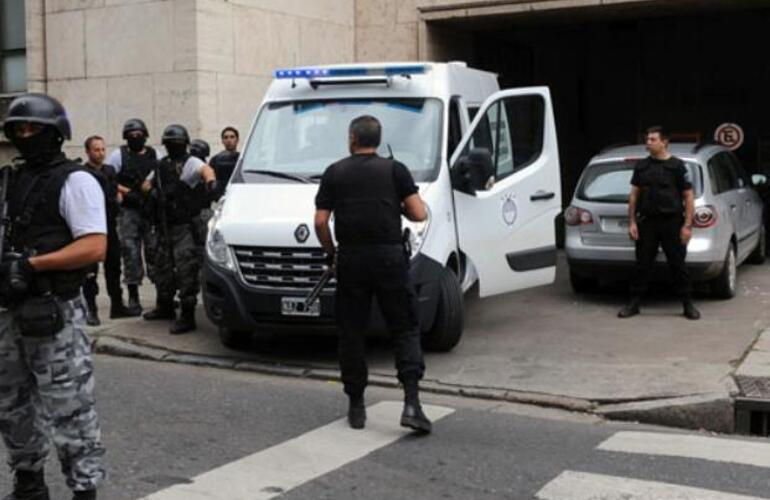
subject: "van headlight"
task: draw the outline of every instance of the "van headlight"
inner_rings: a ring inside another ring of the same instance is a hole
[[[414,258],[418,255],[427,236],[427,233],[430,226],[431,216],[430,210],[427,208],[428,217],[422,222],[405,221],[405,227],[409,232],[409,241],[411,252],[410,258]]]
[[[231,250],[225,241],[222,233],[218,227],[218,222],[221,211],[221,206],[215,210],[214,214],[209,222],[209,229],[207,233],[206,244],[206,250],[208,258],[216,265],[231,271],[235,271],[235,264]]]

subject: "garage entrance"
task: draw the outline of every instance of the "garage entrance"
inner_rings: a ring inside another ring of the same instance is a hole
[[[770,7],[759,8],[736,1],[709,3],[731,4],[730,10],[704,9],[691,4],[689,9],[658,6],[612,11],[587,8],[548,14],[499,15],[478,18],[458,17],[428,23],[428,36],[432,46],[441,47],[440,56],[447,59],[465,59],[470,65],[499,73],[501,86],[549,85],[553,94],[562,159],[564,202],[571,198],[577,179],[590,157],[609,145],[639,142],[647,125],[663,124],[673,132],[676,140],[700,142],[713,141],[716,128],[722,123],[736,123],[745,131],[743,145],[736,151],[750,172],[770,173],[770,65],[767,54],[767,35],[770,31]]]

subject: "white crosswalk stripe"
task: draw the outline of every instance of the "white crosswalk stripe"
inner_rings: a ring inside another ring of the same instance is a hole
[[[539,500],[764,500],[756,497],[732,494],[716,491],[651,481],[645,481],[621,477],[570,471],[566,471],[548,484],[536,494]]]
[[[271,499],[314,479],[361,458],[405,436],[409,431],[398,426],[402,404],[394,402],[381,402],[367,408],[366,430],[351,430],[344,418],[290,440],[205,473],[193,478],[192,483],[176,485],[145,497],[141,500],[264,500]],[[453,409],[439,406],[423,405],[424,412],[434,422],[452,413]]]
[[[646,432],[618,432],[600,444],[598,450],[621,453],[674,457],[770,468],[770,443],[693,435]],[[550,482],[537,493],[536,498],[543,500],[761,500],[760,498],[669,483],[568,470]]]

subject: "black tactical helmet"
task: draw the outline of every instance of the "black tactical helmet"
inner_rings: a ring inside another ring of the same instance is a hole
[[[47,95],[35,93],[30,93],[18,97],[11,102],[4,124],[4,132],[7,138],[11,139],[13,125],[17,123],[34,123],[53,127],[64,140],[71,140],[71,126],[65,110],[59,101]]]
[[[181,141],[186,144],[190,144],[190,137],[187,130],[184,126],[176,124],[172,124],[165,128],[162,136],[162,143],[166,143],[168,141],[175,141],[173,142]]]
[[[126,121],[123,126],[123,130],[122,135],[123,139],[127,139],[130,132],[139,131],[143,132],[145,137],[149,137],[149,133],[146,125],[143,120],[137,118],[133,118]]]
[[[209,144],[205,141],[200,139],[196,139],[191,142],[190,147],[190,154],[199,158],[203,160],[210,155],[210,149]]]

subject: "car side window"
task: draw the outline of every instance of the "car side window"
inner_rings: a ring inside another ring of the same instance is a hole
[[[709,174],[712,181],[712,189],[715,194],[721,194],[738,188],[738,183],[737,174],[726,153],[718,153],[709,160],[708,165]]]
[[[750,177],[737,157],[732,153],[726,153],[726,156],[729,162],[730,162],[738,180],[739,188],[751,187],[752,183]]]
[[[447,158],[451,157],[462,138],[462,129],[459,103],[457,99],[452,99],[450,103],[449,110],[448,137],[448,143]]]

